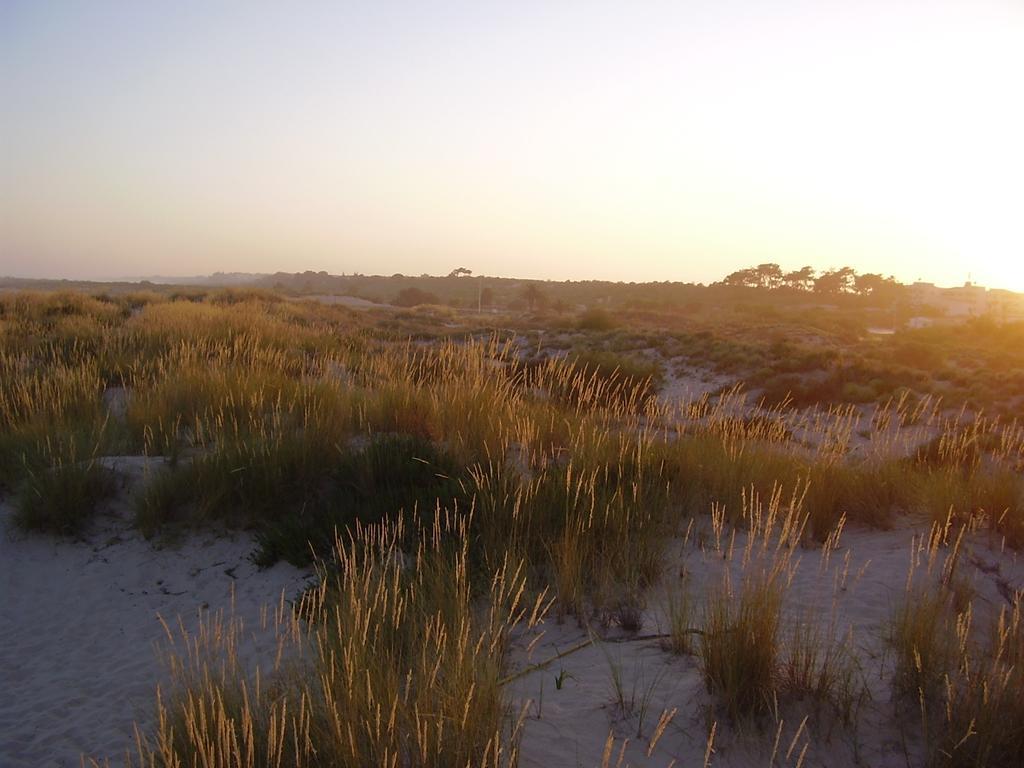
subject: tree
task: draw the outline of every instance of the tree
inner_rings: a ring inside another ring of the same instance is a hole
[[[786,274],[782,277],[782,283],[788,287],[798,290],[811,290],[815,281],[815,270],[809,266],[805,266],[799,270],[793,271]]]
[[[863,296],[868,296],[872,295],[879,290],[886,280],[882,275],[875,273],[868,273],[855,276],[853,282],[853,291],[857,294]]]
[[[833,295],[848,292],[855,277],[856,273],[852,268],[848,267],[841,267],[843,268],[831,270],[820,275],[814,280],[814,292]]]
[[[528,283],[523,288],[521,292],[522,298],[526,303],[530,311],[542,308],[547,304],[547,297],[536,283]]]
[[[854,277],[853,290],[859,295],[875,299],[877,304],[890,304],[896,300],[899,292],[904,286],[892,276],[884,277],[880,274],[870,273]]]
[[[783,277],[782,271],[779,265],[775,263],[766,263],[758,265],[754,271],[758,286],[762,288],[773,289],[777,288],[781,285]]]
[[[452,278],[456,278],[464,275],[468,276],[472,275],[472,270],[468,269],[464,267],[457,267],[449,273],[448,277]]]
[[[724,285],[736,287],[756,287],[759,283],[759,277],[756,270],[748,268],[736,271],[726,276],[723,281]]]

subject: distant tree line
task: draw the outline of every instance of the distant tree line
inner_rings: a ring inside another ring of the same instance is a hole
[[[771,290],[786,289],[832,295],[841,294],[855,294],[863,296],[875,296],[891,292],[903,286],[893,276],[885,277],[876,273],[858,274],[851,266],[819,272],[808,266],[786,273],[777,263],[765,263],[757,266],[736,271],[725,277],[720,283],[725,286],[758,288]]]

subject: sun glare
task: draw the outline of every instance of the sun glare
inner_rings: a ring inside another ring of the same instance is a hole
[[[765,261],[836,266],[955,285],[976,271],[978,281],[1024,288],[1017,261],[1024,259],[1020,212],[1024,207],[1024,100],[1015,98],[1024,64],[1024,5],[998,2],[789,2],[786,14],[759,2],[655,3],[643,10],[595,3],[519,4],[514,12],[456,3],[406,16],[356,2],[349,13],[329,5],[294,14],[264,9],[241,24],[225,9],[157,13],[101,1],[80,12],[26,4],[0,20],[0,117],[5,143],[0,188],[0,257],[5,273],[90,278],[137,274],[142,253],[149,273],[196,274],[213,271],[447,272],[453,261],[472,262],[478,272],[553,279],[584,278],[707,281],[727,269]]]

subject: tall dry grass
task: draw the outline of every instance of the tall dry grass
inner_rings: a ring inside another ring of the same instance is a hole
[[[124,452],[166,456],[169,468],[150,477],[137,505],[137,523],[153,536],[173,526],[225,523],[256,528],[264,560],[321,558],[335,568],[315,604],[287,623],[284,658],[301,659],[302,674],[276,665],[257,678],[235,658],[229,628],[198,642],[228,661],[183,663],[176,688],[163,691],[161,728],[139,751],[144,764],[187,764],[193,759],[254,764],[279,759],[297,764],[508,764],[514,760],[515,722],[509,725],[498,681],[504,644],[526,596],[550,590],[557,613],[586,624],[599,617],[637,615],[646,590],[661,576],[667,544],[697,517],[712,516],[715,541],[743,574],[678,607],[681,616],[703,617],[703,639],[678,648],[697,650],[708,687],[733,717],[760,712],[786,692],[835,700],[848,682],[842,643],[783,621],[786,587],[799,547],[830,546],[843,524],[887,527],[901,514],[937,522],[945,537],[925,550],[950,549],[962,531],[985,528],[999,544],[1024,547],[1024,428],[980,415],[947,413],[936,399],[902,397],[866,413],[850,406],[793,410],[751,401],[739,388],[683,404],[658,400],[651,370],[623,368],[613,357],[528,359],[509,333],[472,328],[454,337],[396,337],[396,326],[334,308],[253,291],[185,297],[18,294],[0,296],[0,487],[15,493],[23,526],[40,530],[86,530],[103,494],[94,459]],[[997,707],[1018,723],[1018,613],[1009,612],[982,642],[951,581],[934,596],[923,584],[894,619],[895,686],[916,701],[933,733],[959,734],[941,748],[953,765],[1001,763],[1014,746],[1013,728],[994,729]],[[435,512],[454,507],[466,514],[442,519]],[[109,405],[120,391],[124,409]],[[385,664],[367,649],[380,646]]]
[[[276,641],[262,667],[239,656],[242,623],[208,613],[197,632],[168,629],[167,657],[172,683],[158,695],[156,734],[139,734],[132,765],[147,766],[438,766],[455,765],[514,766],[522,718],[511,710],[501,683],[504,656],[512,628],[532,625],[543,617],[543,598],[527,601],[522,563],[508,561],[486,581],[475,581],[468,563],[468,516],[444,511],[420,525],[415,546],[408,550],[404,519],[359,528],[337,544],[332,561],[322,564],[320,587],[307,594],[295,613],[281,607],[276,613]]]

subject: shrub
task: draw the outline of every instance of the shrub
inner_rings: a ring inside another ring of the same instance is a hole
[[[617,325],[613,318],[606,310],[599,308],[592,308],[583,312],[578,319],[577,326],[579,330],[602,331],[607,331],[613,329]]]
[[[259,561],[269,563],[281,558],[296,564],[308,562],[312,552],[326,552],[338,532],[349,530],[355,523],[368,524],[385,521],[403,511],[419,510],[427,516],[437,507],[451,508],[466,498],[460,481],[460,469],[452,458],[430,443],[413,437],[394,436],[375,439],[364,450],[345,454],[327,473],[327,489],[322,503],[307,502],[292,514],[269,516],[261,527]]]
[[[267,566],[280,558],[301,566],[331,548],[336,532],[344,532],[358,521],[365,524],[379,522],[403,509],[421,508],[430,512],[437,504],[450,505],[462,496],[457,466],[452,459],[423,439],[404,436],[382,437],[371,442],[365,449],[342,453],[307,434],[300,433],[267,440],[250,437],[197,457],[187,466],[156,476],[139,499],[136,510],[138,523],[150,535],[169,523],[190,523],[209,518],[256,528],[259,545],[257,561]]]
[[[440,304],[441,302],[438,296],[430,292],[414,287],[403,288],[393,299],[393,304],[400,307],[412,307],[429,304]]]
[[[67,461],[48,470],[36,471],[31,470],[17,498],[13,520],[16,526],[24,530],[70,535],[81,533],[92,520],[99,503],[114,493],[115,483],[110,471],[91,460],[84,462]]]

